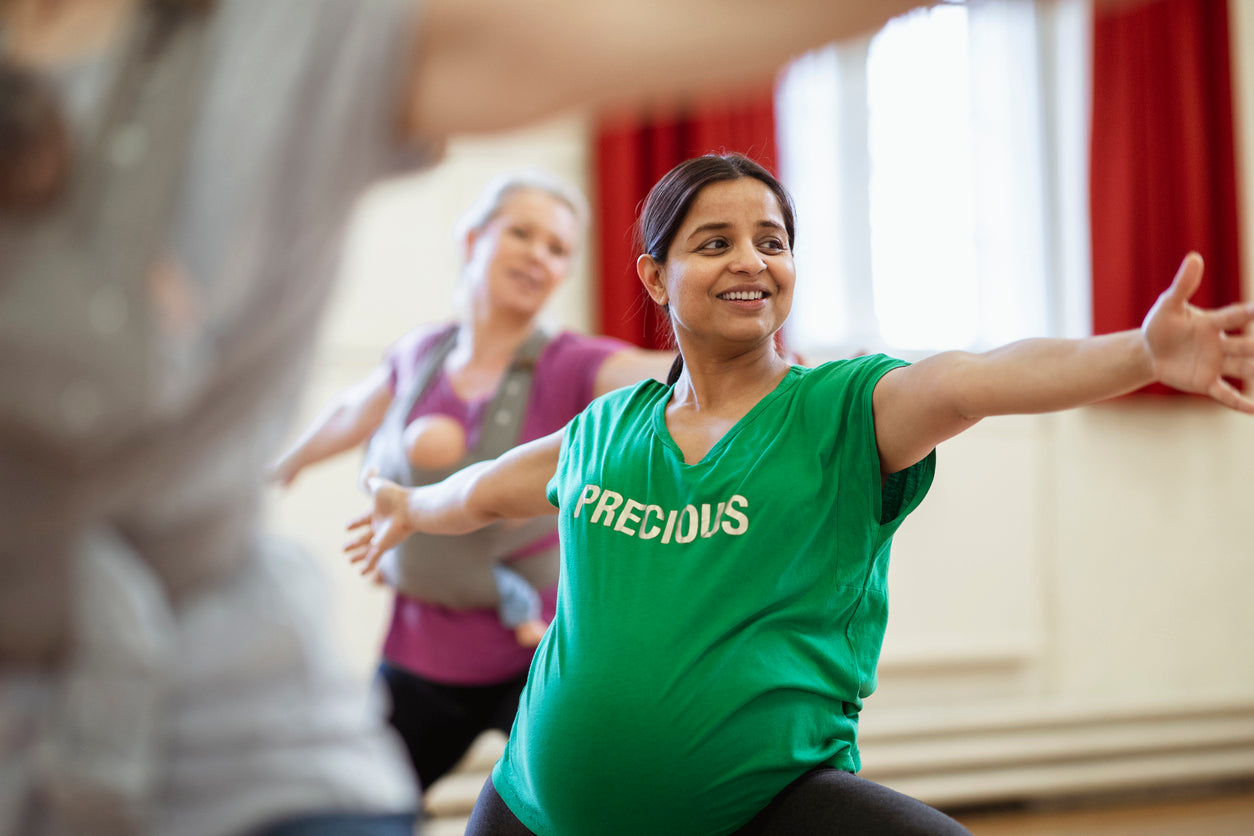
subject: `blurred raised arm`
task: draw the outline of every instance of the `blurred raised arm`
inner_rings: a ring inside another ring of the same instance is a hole
[[[673,102],[689,96],[726,93],[746,84],[769,85],[774,72],[792,56],[827,42],[873,31],[898,13],[930,3],[908,0],[632,0],[624,3],[589,0],[425,0],[419,5],[421,18],[407,122],[416,134],[434,136],[513,128],[572,107],[608,108],[651,102]]]
[[[419,34],[404,121],[414,136],[429,138],[514,128],[570,108],[594,107],[602,110],[651,103],[662,104],[732,93],[749,85],[770,86],[773,74],[794,56],[827,43],[871,33],[896,16],[914,8],[936,5],[937,0],[596,0],[421,0]],[[1160,0],[1093,0],[1098,8],[1118,8]]]

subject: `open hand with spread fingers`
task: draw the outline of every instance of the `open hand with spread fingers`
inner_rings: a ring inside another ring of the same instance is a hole
[[[351,563],[362,563],[362,575],[368,575],[375,571],[383,554],[415,531],[408,512],[408,492],[397,483],[375,476],[365,479],[365,486],[372,497],[373,505],[370,511],[350,521],[347,529],[357,535],[343,547]]]
[[[1155,379],[1179,390],[1207,395],[1226,407],[1254,415],[1254,400],[1238,391],[1226,378],[1254,378],[1254,339],[1237,333],[1254,320],[1254,302],[1238,303],[1215,309],[1202,309],[1188,302],[1202,281],[1203,261],[1198,253],[1189,253],[1183,261],[1171,285],[1158,299],[1145,318],[1141,328],[1152,359]]]

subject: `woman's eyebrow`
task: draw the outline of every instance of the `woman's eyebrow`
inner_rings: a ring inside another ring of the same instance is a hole
[[[708,222],[698,226],[687,236],[687,240],[697,237],[702,234],[714,231],[723,231],[731,228],[732,224],[728,222]],[[781,231],[785,231],[785,227],[780,222],[766,219],[757,222],[757,227]]]
[[[721,231],[731,228],[730,222],[707,222],[696,227],[687,237],[688,241],[702,234],[714,231]]]

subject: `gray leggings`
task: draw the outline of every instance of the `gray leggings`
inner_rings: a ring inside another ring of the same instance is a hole
[[[917,800],[847,772],[824,767],[809,771],[782,790],[765,808],[731,836],[971,836],[970,832],[955,820]],[[489,777],[483,787],[466,830],[466,836],[535,836],[513,814],[496,792]]]

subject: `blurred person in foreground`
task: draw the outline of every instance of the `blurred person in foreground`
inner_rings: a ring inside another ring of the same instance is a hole
[[[514,127],[570,106],[610,107],[726,92],[747,82],[764,83],[789,55],[829,40],[866,32],[918,3],[911,0],[786,0],[731,8],[717,1],[600,3],[566,0],[0,0],[0,630],[0,833],[408,833],[416,801],[402,755],[364,688],[332,659],[326,599],[315,571],[299,551],[261,536],[258,517],[264,469],[282,439],[308,363],[351,202],[373,179],[433,163],[441,136]]]

